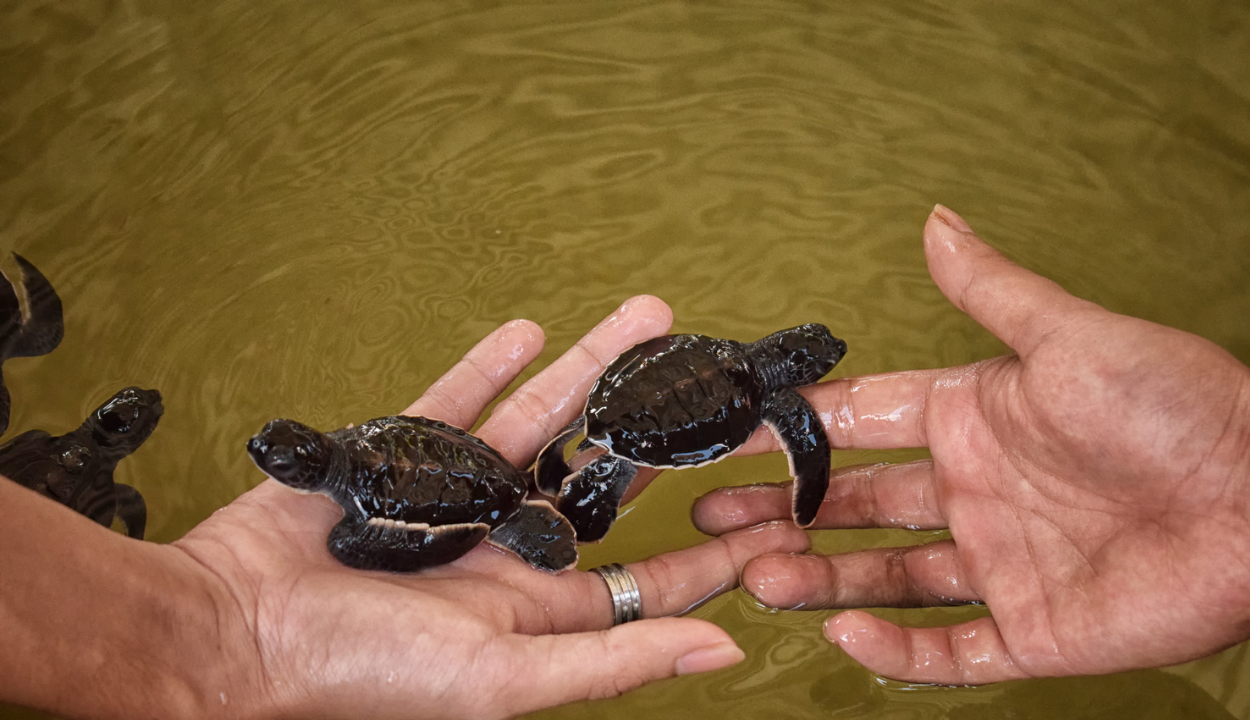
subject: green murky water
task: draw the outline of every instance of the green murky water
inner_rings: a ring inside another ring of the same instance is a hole
[[[675,308],[677,329],[749,340],[797,322],[824,321],[852,345],[842,375],[955,364],[999,353],[1002,346],[944,302],[927,277],[919,243],[920,224],[935,201],[951,205],[1008,255],[1104,306],[1198,333],[1250,360],[1250,4],[1213,1],[1102,4],[1006,2],[928,3],[468,3],[379,1],[354,3],[7,0],[0,10],[0,246],[31,258],[65,297],[67,338],[53,355],[5,364],[15,432],[37,426],[62,433],[123,384],[162,389],[168,413],[150,442],[118,471],[148,498],[150,539],[169,542],[261,479],[242,453],[244,439],[278,413],[333,427],[401,409],[489,329],[513,317],[533,318],[548,331],[547,362],[631,293],[657,293]],[[905,686],[875,678],[819,637],[824,614],[770,613],[733,592],[696,612],[728,629],[749,653],[745,663],[725,672],[661,683],[592,708],[607,717],[944,718],[1250,718],[1250,665],[1245,645],[1175,669],[954,690]],[[699,542],[686,517],[691,499],[717,485],[783,478],[784,458],[734,460],[655,484],[585,564],[630,560]],[[816,533],[824,552],[917,540],[901,530]],[[976,610],[889,611],[907,623],[949,623]],[[535,717],[583,718],[591,709],[574,705]],[[907,454],[837,453],[842,464]]]

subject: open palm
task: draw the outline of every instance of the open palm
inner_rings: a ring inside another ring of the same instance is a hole
[[[711,623],[690,619],[654,619],[612,627],[612,607],[605,583],[595,574],[573,571],[555,575],[536,570],[517,557],[484,543],[456,562],[411,575],[351,570],[336,562],[325,548],[327,532],[342,517],[340,508],[326,498],[298,494],[268,480],[213,516],[172,546],[210,574],[224,638],[244,677],[220,695],[223,706],[260,706],[266,715],[334,717],[504,718],[562,702],[615,695],[655,679],[722,667],[743,658],[730,637]],[[520,468],[581,408],[580,401],[604,364],[625,348],[666,331],[672,317],[667,307],[653,297],[631,299],[566,354],[499,404],[478,434]],[[747,559],[764,552],[803,551],[808,545],[804,533],[782,522],[729,534],[713,542],[630,565],[641,589],[643,613],[649,619],[679,614],[732,587]],[[516,320],[487,337],[404,414],[428,416],[467,428],[542,349],[542,333],[534,324]]]
[[[992,616],[948,628],[904,629],[862,612],[845,612],[826,623],[826,634],[865,665],[889,677],[924,682],[977,683],[1023,677],[1099,673],[1180,662],[1217,651],[1250,635],[1250,370],[1208,341],[1179,331],[1113,313],[1069,295],[1056,285],[1015,265],[977,239],[962,219],[940,206],[925,225],[926,250],[932,276],[949,299],[1009,345],[1016,353],[967,366],[838,380],[811,388],[805,393],[822,414],[835,448],[929,447],[933,460],[896,465],[844,468],[835,472],[817,527],[949,528],[953,540],[906,548],[888,548],[833,556],[773,555],[754,559],[744,570],[743,585],[763,602],[780,607],[912,606],[983,601]],[[705,497],[695,509],[696,522],[708,532],[721,533],[762,520],[785,517],[785,490],[773,486],[725,489]],[[773,441],[762,435],[746,451],[764,451]]]

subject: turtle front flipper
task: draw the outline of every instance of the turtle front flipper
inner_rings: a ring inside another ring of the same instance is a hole
[[[513,518],[490,532],[487,542],[513,552],[538,569],[558,573],[576,566],[578,557],[574,527],[546,501],[527,501]]]
[[[485,523],[465,523],[431,527],[424,524],[401,524],[395,521],[376,518],[363,522],[345,516],[330,532],[327,544],[332,555],[345,565],[358,569],[397,572],[412,572],[427,567],[447,563],[459,558],[481,542],[491,528]]]
[[[794,389],[786,388],[776,392],[766,400],[763,409],[763,421],[778,436],[790,461],[791,473],[795,480],[792,499],[792,513],[795,523],[801,527],[808,527],[813,523],[824,499],[829,483],[830,460],[831,450],[826,433],[819,417],[807,401]]]
[[[133,487],[118,483],[115,487],[115,517],[121,520],[125,525],[129,537],[142,540],[144,536],[147,517],[146,504],[141,494]]]
[[[44,355],[56,348],[63,336],[63,312],[61,300],[46,278],[28,261],[14,253],[14,257],[21,269],[27,300],[28,317],[22,322],[20,331],[7,353],[7,357],[30,357]]]
[[[11,341],[20,331],[22,323],[22,316],[19,301],[14,286],[7,276],[2,276],[0,280],[0,353],[6,352]],[[6,353],[0,360],[13,356]]]
[[[19,302],[13,286],[6,277],[0,277],[0,363],[12,356],[11,349],[20,334],[22,320]],[[0,434],[6,431],[10,414],[10,395],[0,375]]]
[[[10,394],[3,382],[2,372],[0,372],[0,435],[3,435],[7,430],[10,415],[11,403]]]
[[[604,537],[616,519],[618,509],[624,494],[637,473],[637,467],[627,460],[610,455],[601,455],[588,463],[565,484],[557,499],[557,510],[567,518],[575,530],[579,542],[597,542]]]
[[[27,300],[28,317],[23,318],[14,286],[6,276],[0,284],[0,363],[9,358],[38,356],[48,353],[58,345],[63,335],[62,303],[49,282],[31,263],[15,253],[14,257],[20,267]],[[10,396],[0,376],[0,434],[7,430],[10,413]]]
[[[566,427],[542,449],[535,463],[534,469],[536,486],[540,492],[553,497],[559,494],[563,483],[573,472],[564,459],[564,447],[572,438],[582,431],[584,423],[581,415]]]

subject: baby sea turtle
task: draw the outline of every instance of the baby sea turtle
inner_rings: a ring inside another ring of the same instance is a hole
[[[79,428],[62,436],[54,437],[42,430],[32,430],[18,435],[0,447],[0,473],[45,496],[53,499],[105,526],[111,526],[115,517],[122,520],[130,537],[143,539],[146,522],[146,505],[140,493],[130,486],[114,482],[113,473],[119,461],[136,450],[152,434],[163,412],[160,392],[129,387],[118,392],[88,416]]]
[[[0,365],[9,358],[39,356],[49,353],[59,344],[63,334],[62,302],[46,278],[29,262],[19,255],[12,253],[20,269],[27,302],[25,316],[23,315],[13,283],[6,275],[0,283]],[[10,413],[10,396],[0,374],[0,434],[7,430]]]
[[[794,484],[792,511],[796,523],[805,527],[813,523],[828,486],[830,448],[821,420],[795,387],[816,382],[839,362],[848,347],[821,324],[809,324],[784,330],[749,344],[691,334],[661,336],[638,344],[615,358],[592,386],[583,415],[562,431],[540,454],[534,469],[538,490],[557,497],[557,509],[571,521],[581,542],[601,540],[615,520],[621,497],[640,466],[659,468],[695,467],[718,461],[744,444],[762,423],[776,432],[789,458]],[[606,451],[574,473],[565,461],[563,447],[579,432],[587,436],[578,451],[599,447]]]
[[[406,572],[456,560],[484,540],[513,552],[537,568],[558,573],[573,566],[578,559],[573,527],[545,501],[527,501],[528,479],[489,445],[459,428],[421,417],[391,416],[326,433],[287,419],[274,419],[248,442],[248,453],[266,474],[295,490],[325,494],[342,506],[345,517],[329,532],[328,549],[341,562],[354,568]]]

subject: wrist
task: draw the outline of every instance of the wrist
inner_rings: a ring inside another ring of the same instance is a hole
[[[133,589],[156,632],[142,643],[149,652],[147,665],[136,685],[147,687],[154,718],[255,718],[272,716],[267,707],[261,662],[256,643],[243,607],[219,578],[174,546],[147,545],[158,556],[144,576],[131,579],[143,586]],[[152,583],[147,574],[155,572],[160,579]]]
[[[5,516],[0,525],[0,555],[4,556],[6,581],[0,585],[0,679],[0,699],[74,718],[168,718],[256,716],[260,696],[253,678],[255,644],[243,645],[247,635],[241,612],[229,609],[215,579],[175,548],[127,539],[6,480],[0,480],[0,504]]]

